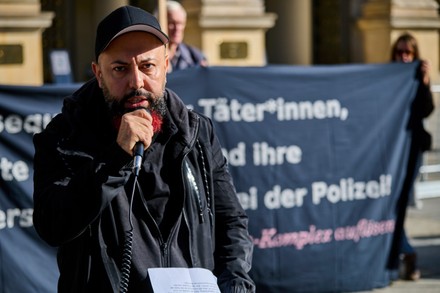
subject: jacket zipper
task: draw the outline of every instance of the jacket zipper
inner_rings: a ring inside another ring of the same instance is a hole
[[[177,229],[177,225],[174,225],[168,237],[168,241],[163,241],[163,237],[159,230],[157,225],[155,221],[156,228],[158,229],[159,235],[159,241],[162,259],[162,267],[170,267],[170,255],[171,257],[170,248],[171,250],[169,243],[171,238],[173,238],[175,233]]]
[[[161,254],[161,267],[169,267],[170,265],[170,247],[168,244],[169,241],[165,241],[157,223],[150,213],[149,209],[143,194],[141,192],[141,198],[148,215],[150,219],[154,224],[154,226],[158,234],[158,241]],[[167,240],[171,239],[173,237],[177,227],[178,226],[174,225],[170,232]],[[139,185],[139,190],[141,190]]]

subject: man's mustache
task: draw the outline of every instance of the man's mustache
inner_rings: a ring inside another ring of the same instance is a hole
[[[124,96],[121,100],[117,101],[113,101],[111,106],[112,112],[117,113],[121,115],[131,111],[133,111],[133,109],[127,109],[123,106],[128,100],[134,97],[143,97],[148,101],[150,105],[154,105],[154,98],[152,93],[148,91],[140,89],[136,90],[135,90]]]
[[[154,98],[152,93],[148,91],[141,89],[137,89],[139,90],[135,90],[130,93],[126,95],[120,100],[119,104],[123,105],[130,99],[137,96],[141,96],[144,97],[151,105],[154,101]]]

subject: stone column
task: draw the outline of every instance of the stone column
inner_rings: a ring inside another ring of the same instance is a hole
[[[392,44],[401,33],[407,31],[413,34],[417,39],[422,58],[427,60],[431,63],[432,73],[431,75],[433,80],[438,80],[439,68],[439,37],[440,19],[438,14],[439,4],[434,0],[369,0],[364,5],[362,11],[362,16],[357,23],[362,35],[363,55],[364,62],[369,63],[382,63],[390,61],[390,52]]]
[[[95,27],[97,27],[98,23],[107,15],[114,10],[122,6],[128,5],[130,1],[126,0],[96,0],[92,2],[93,4],[93,9],[95,21]]]
[[[267,1],[267,6],[270,7],[270,11],[276,11],[278,15],[277,24],[268,35],[268,51],[271,63],[282,64],[307,65],[313,64],[312,27],[312,0],[279,0],[277,1]]]
[[[265,8],[262,0],[237,0],[233,1],[217,0],[183,0],[182,4],[186,9],[188,13],[188,21],[185,36],[185,41],[198,47],[206,54],[209,65],[230,66],[261,66],[266,64],[265,35],[266,30],[274,26],[276,15],[269,13],[265,13]]]
[[[45,29],[51,26],[54,13],[41,11],[41,3],[37,0],[17,0],[13,1],[7,0],[0,0],[0,84],[28,85],[40,85],[44,84],[43,69],[42,33]]]

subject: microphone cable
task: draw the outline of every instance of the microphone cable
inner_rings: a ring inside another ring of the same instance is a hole
[[[135,146],[134,155],[134,164],[133,169],[134,179],[131,197],[129,200],[129,216],[128,214],[130,228],[125,232],[125,238],[122,256],[121,273],[120,290],[119,288],[120,293],[126,293],[128,290],[129,281],[131,266],[132,255],[133,235],[133,223],[132,218],[133,210],[132,212],[136,187],[138,184],[138,177],[144,150],[142,142],[138,142]]]

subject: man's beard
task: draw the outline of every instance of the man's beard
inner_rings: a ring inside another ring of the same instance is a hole
[[[139,108],[132,109],[128,109],[124,107],[125,102],[129,99],[136,96],[140,96],[145,97],[149,104],[148,108],[143,108],[151,114],[153,118],[153,125],[155,132],[159,132],[164,118],[167,112],[166,101],[165,103],[164,93],[159,96],[152,93],[144,89],[135,90],[126,95],[121,99],[119,99],[111,95],[105,83],[104,82],[102,86],[104,98],[110,112],[111,116],[115,118],[120,120],[120,117],[124,114],[138,109]]]

